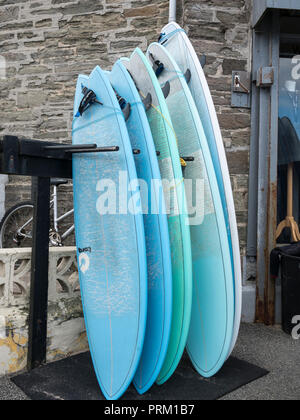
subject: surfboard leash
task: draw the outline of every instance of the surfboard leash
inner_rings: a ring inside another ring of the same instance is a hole
[[[97,100],[96,94],[90,89],[82,85],[82,92],[84,96],[83,97],[80,103],[78,111],[75,117],[79,117],[82,116],[85,111],[91,106],[96,103],[102,106],[104,104]]]
[[[158,41],[161,45],[163,45],[169,41],[173,36],[180,32],[184,32],[186,35],[187,33],[184,29],[180,28],[168,33],[170,34],[162,33],[160,35]]]

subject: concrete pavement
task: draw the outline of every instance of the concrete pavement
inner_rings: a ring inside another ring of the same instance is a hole
[[[287,335],[278,327],[268,327],[261,325],[256,325],[244,324],[241,328],[239,339],[233,355],[238,358],[257,365],[270,371],[269,375],[243,387],[236,391],[224,397],[223,400],[300,400],[300,340],[296,341]],[[0,400],[21,400],[28,399],[24,393],[7,378],[2,378],[0,381]]]
[[[258,325],[246,324],[242,326],[239,340],[233,355],[238,358],[257,365],[270,371],[269,375],[246,386],[222,398],[226,400],[300,400],[300,340],[294,340],[283,332],[280,327],[267,327],[263,325]]]

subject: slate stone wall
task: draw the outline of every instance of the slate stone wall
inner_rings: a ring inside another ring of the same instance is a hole
[[[118,57],[128,55],[137,46],[145,50],[150,41],[156,40],[161,27],[168,21],[168,0],[130,0],[0,0],[0,63],[6,62],[5,79],[0,68],[0,135],[11,133],[39,139],[58,141],[71,141],[72,105],[76,80],[78,73],[88,73],[98,64],[109,69]],[[207,65],[205,69],[217,109],[223,133],[233,185],[241,239],[241,247],[245,248],[247,215],[250,121],[250,110],[231,109],[231,70],[251,70],[251,33],[250,28],[251,0],[178,0],[178,20],[187,30],[199,54],[207,54]],[[13,178],[6,188],[6,207],[19,200],[29,197],[30,189],[21,178]],[[63,206],[70,206],[70,200],[65,199]],[[62,197],[70,190],[64,186]]]
[[[0,136],[9,133],[41,140],[66,142],[71,140],[73,100],[78,73],[89,74],[97,64],[108,70],[120,56],[127,56],[138,46],[145,50],[149,42],[157,40],[161,28],[168,20],[168,1],[164,0],[153,1],[145,0],[27,0],[0,0],[0,52],[1,62],[6,61],[5,78],[0,71]],[[21,200],[26,200],[30,198],[29,180],[14,176],[6,187],[6,209]],[[62,187],[60,197],[61,211],[69,210],[72,203],[71,188]]]

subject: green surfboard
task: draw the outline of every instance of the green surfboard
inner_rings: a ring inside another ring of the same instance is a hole
[[[166,205],[168,213],[168,220],[172,257],[173,291],[172,314],[172,324],[170,340],[164,364],[157,380],[157,384],[162,384],[170,378],[176,369],[180,361],[186,345],[190,325],[192,302],[192,259],[190,229],[188,223],[187,207],[182,169],[178,148],[178,141],[172,123],[164,95],[156,76],[147,59],[140,49],[136,49],[129,60],[123,60],[123,63],[129,71],[142,97],[152,96],[151,106],[147,114],[156,149],[159,153],[159,161],[161,176],[163,180]]]

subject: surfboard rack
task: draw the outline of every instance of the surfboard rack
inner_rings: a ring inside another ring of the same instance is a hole
[[[182,159],[186,162],[194,162],[195,160],[195,158],[193,157],[181,157],[181,159]]]
[[[91,144],[93,145],[74,145],[67,146],[69,145],[46,146],[44,150],[62,150],[66,153],[76,154],[89,153],[100,153],[115,152],[119,151],[119,147],[118,146],[106,147],[102,147],[98,148],[96,144]]]
[[[187,164],[191,162],[194,162],[195,160],[195,158],[193,157],[181,157],[181,162],[183,163],[184,161],[184,166],[182,163],[182,167],[183,175],[185,175],[185,171],[187,167]]]
[[[33,239],[30,297],[27,369],[31,370],[45,363],[46,359],[48,295],[49,236],[50,226],[50,196],[51,178],[57,178],[72,179],[72,155],[76,153],[99,153],[116,152],[120,150],[118,146],[98,148],[96,144],[87,144],[78,146],[27,139],[20,139],[15,136],[4,136],[0,141],[0,174],[27,176],[32,177],[32,200],[34,204]]]

